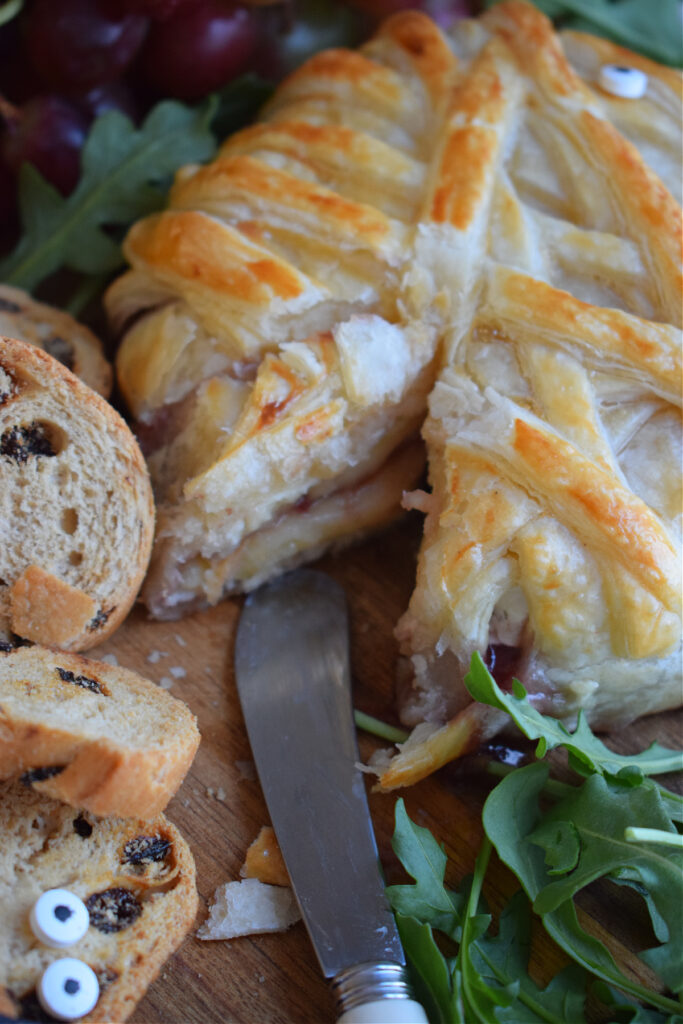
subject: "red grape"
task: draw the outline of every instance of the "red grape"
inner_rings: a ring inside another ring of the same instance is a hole
[[[333,0],[294,0],[288,5],[276,5],[262,9],[263,38],[258,54],[251,66],[266,78],[277,79],[297,67],[313,54],[323,49],[358,45],[367,33],[367,26],[356,11]]]
[[[258,41],[258,33],[254,17],[248,8],[214,0],[199,0],[194,5],[180,8],[173,16],[152,25],[139,62],[151,86],[161,94],[187,100],[198,99],[218,88],[246,70],[250,63]]]
[[[87,118],[69,102],[57,96],[35,96],[16,112],[16,116],[5,117],[5,128],[0,144],[3,160],[16,175],[24,162],[30,162],[65,196],[76,186],[80,171],[80,154],[87,132]]]
[[[143,15],[154,20],[164,20],[176,13],[182,7],[187,7],[196,3],[196,0],[111,0],[117,10],[122,13],[137,14]]]
[[[128,116],[132,121],[137,122],[140,115],[139,105],[130,88],[123,81],[117,81],[93,88],[74,102],[86,115],[90,121],[110,110],[118,110]]]
[[[132,61],[143,41],[148,23],[145,18],[135,15],[115,15],[108,0],[35,0],[28,10],[24,25],[26,47],[32,64],[51,88],[68,93],[81,93],[118,78]]]

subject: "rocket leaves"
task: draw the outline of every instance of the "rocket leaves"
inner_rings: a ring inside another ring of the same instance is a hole
[[[641,53],[657,61],[678,67],[683,66],[683,37],[681,31],[681,15],[678,0],[656,0],[655,4],[650,0],[534,0],[535,5],[556,22],[558,27],[579,30],[607,38],[620,45]],[[487,7],[500,0],[487,0]]]
[[[508,712],[517,725],[528,738],[540,740],[535,754],[540,758],[549,750],[561,745],[567,749],[572,767],[581,774],[596,772],[616,774],[624,770],[630,772],[634,768],[646,775],[651,775],[683,770],[683,752],[669,749],[654,742],[645,752],[633,755],[622,755],[611,750],[591,732],[583,714],[579,711],[577,728],[571,733],[561,721],[544,716],[530,704],[523,686],[514,679],[512,694],[503,693],[487,669],[479,653],[474,653],[469,672],[465,677],[465,684],[475,700]]]
[[[184,164],[208,160],[224,136],[240,127],[253,116],[273,88],[253,74],[241,77],[194,108],[171,99],[156,104],[138,128],[120,111],[107,111],[94,122],[82,151],[80,179],[74,191],[65,198],[29,163],[21,168],[19,179],[19,202],[23,232],[15,248],[0,264],[0,280],[32,291],[48,276],[64,268],[80,273],[86,283],[85,294],[99,290],[107,278],[124,264],[120,241],[127,228],[138,219],[163,207],[175,172]]]
[[[494,1021],[557,1024],[582,1022],[586,983],[585,973],[574,965],[558,974],[545,989],[539,988],[527,974],[531,927],[530,905],[520,890],[501,914],[497,934],[491,930],[491,918],[481,900],[481,888],[492,846],[485,840],[478,858],[473,877],[465,880],[459,892],[447,890],[444,883],[445,855],[430,832],[410,821],[402,800],[398,801],[395,808],[396,828],[392,845],[416,884],[389,886],[387,894],[396,914],[400,935],[411,969],[416,994],[426,1008],[432,1024],[487,1024]],[[434,931],[441,933],[457,946],[457,955],[445,957],[435,939]]]
[[[593,775],[544,814],[540,811],[541,797],[549,770],[545,763],[536,763],[510,773],[489,796],[484,807],[484,828],[500,857],[517,876],[548,932],[576,961],[607,982],[670,1013],[682,1009],[671,999],[644,988],[622,975],[608,950],[579,926],[572,899],[586,885],[600,877],[629,874],[647,894],[656,933],[667,938],[662,945],[641,955],[675,993],[683,987],[681,945],[683,930],[680,909],[683,898],[683,858],[675,848],[658,848],[629,844],[624,838],[625,827],[636,820],[645,827],[661,827],[676,833],[664,811],[657,789],[644,783],[638,787],[625,787],[615,780]]]
[[[483,809],[484,839],[472,878],[463,880],[459,892],[445,887],[446,856],[431,833],[410,821],[401,800],[397,804],[393,848],[415,884],[390,886],[388,892],[419,994],[433,1023],[444,1024],[547,1021],[574,1024],[584,1020],[584,1002],[589,988],[609,1012],[609,1021],[627,1024],[683,1024],[683,846],[675,822],[680,820],[681,799],[655,782],[649,774],[681,767],[681,754],[656,745],[633,757],[615,754],[593,735],[585,720],[573,732],[536,712],[517,686],[511,696],[500,690],[477,655],[466,681],[475,699],[507,710],[528,737],[539,740],[537,756],[558,745],[566,748],[578,777],[574,786],[551,779],[549,762],[541,761],[510,771],[489,795]],[[607,946],[581,926],[575,901],[583,889],[600,878],[610,884],[630,887],[644,900],[658,944],[639,955],[660,979],[662,990],[652,990],[621,970]],[[574,961],[541,990],[527,974],[531,912],[538,914],[546,931]],[[492,846],[522,886],[502,912],[495,927],[480,895]],[[446,937],[451,955],[445,955],[442,935]]]
[[[217,145],[209,127],[216,105],[213,99],[195,109],[174,101],[164,101],[154,107],[139,129],[120,111],[108,111],[96,120],[83,148],[81,177],[75,191],[65,198],[30,164],[24,164],[20,174],[20,204],[23,232],[16,248],[0,265],[0,278],[8,283],[31,290],[45,278],[63,266],[89,274],[103,274],[114,270],[124,262],[118,242],[111,229],[122,227],[162,206],[174,172],[185,162],[209,158]]]

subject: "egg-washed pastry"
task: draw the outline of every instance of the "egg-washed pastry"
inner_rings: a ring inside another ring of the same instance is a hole
[[[519,675],[540,707],[570,721],[582,706],[596,727],[680,703],[680,320],[681,310],[679,174],[681,130],[680,75],[590,36],[566,34],[567,55],[547,19],[529,4],[511,0],[446,36],[422,13],[393,16],[359,52],[329,51],[313,58],[281,84],[259,123],[228,140],[213,164],[180,172],[167,210],[134,226],[125,244],[131,270],[109,289],[111,321],[125,331],[118,361],[120,385],[146,437],[159,505],[159,530],[145,597],[154,615],[169,616],[240,590],[379,523],[416,470],[412,437],[431,389],[426,437],[432,492],[414,491],[405,503],[427,513],[415,594],[397,629],[408,677],[403,688],[403,721],[419,728],[379,780],[386,788],[414,781],[501,727],[501,715],[471,703],[462,681],[474,650],[485,654],[501,681]],[[598,85],[605,62],[646,72],[647,91],[638,99],[619,98]]]
[[[462,681],[474,651],[482,653],[502,686],[519,677],[536,708],[572,723],[581,708],[594,728],[613,728],[643,714],[679,706],[682,699],[680,541],[681,491],[681,209],[666,186],[680,186],[681,76],[602,41],[571,33],[564,44],[586,81],[576,75],[548,21],[529,6],[513,3],[494,7],[477,23],[465,23],[454,45],[469,64],[450,111],[451,134],[443,149],[481,169],[471,184],[475,214],[467,218],[445,209],[442,228],[477,266],[453,269],[454,320],[425,425],[432,491],[409,496],[406,503],[427,512],[415,591],[396,632],[405,658],[402,720],[416,729],[398,754],[380,769],[380,785],[387,789],[413,782],[498,732],[508,716],[473,703]],[[615,99],[595,85],[604,62],[645,70],[649,80],[643,99]]]
[[[143,597],[154,616],[171,617],[256,585],[271,575],[382,525],[399,513],[401,492],[418,484],[425,460],[417,440],[433,378],[438,324],[414,317],[405,306],[401,282],[414,257],[414,244],[457,61],[443,34],[427,17],[411,12],[389,22],[361,52],[330,51],[317,55],[280,85],[262,122],[231,137],[210,165],[180,171],[166,211],[135,224],[124,246],[131,268],[108,292],[107,305],[114,327],[126,329],[117,360],[118,378],[149,456],[158,509],[157,540]],[[431,297],[428,283],[414,283],[414,303]]]

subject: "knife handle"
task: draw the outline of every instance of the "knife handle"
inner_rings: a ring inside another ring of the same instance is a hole
[[[339,1013],[337,1024],[428,1024],[428,1018],[422,1006],[412,998],[405,967],[395,962],[357,964],[335,975],[332,985]]]
[[[347,1011],[338,1019],[337,1024],[428,1024],[428,1018],[421,1004],[411,999],[388,999],[384,998],[353,1007]]]

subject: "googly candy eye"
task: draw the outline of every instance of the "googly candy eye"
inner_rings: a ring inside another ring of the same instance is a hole
[[[43,973],[37,987],[37,995],[42,1008],[51,1016],[62,1021],[71,1021],[83,1017],[93,1009],[99,999],[99,985],[96,975],[89,965],[76,958],[65,957],[52,962]]]
[[[607,64],[600,67],[599,78],[599,84],[605,91],[622,98],[641,98],[647,90],[648,76],[640,70],[632,67],[611,64]]]
[[[89,925],[89,915],[86,907],[81,899],[66,889],[57,888],[48,890],[41,895],[33,906],[30,916],[31,927],[36,937],[45,944],[54,947],[65,947],[78,942],[87,932]]]

